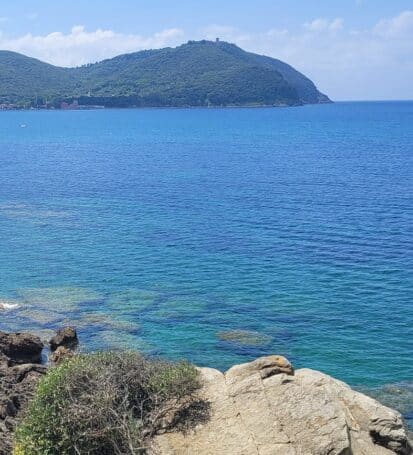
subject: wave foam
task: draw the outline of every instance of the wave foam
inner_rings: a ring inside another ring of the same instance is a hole
[[[12,303],[1,301],[0,302],[0,311],[1,309],[5,310],[9,310],[16,309],[20,307],[20,305],[16,303]]]

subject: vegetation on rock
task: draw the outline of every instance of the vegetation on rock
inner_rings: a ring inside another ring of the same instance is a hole
[[[148,360],[136,352],[120,353],[107,352],[88,355],[78,355],[61,363],[58,367],[50,369],[48,373],[39,383],[35,396],[28,409],[25,417],[18,427],[16,433],[14,455],[21,455],[130,454],[140,454],[145,453],[152,437],[162,428],[180,424],[179,420],[190,420],[194,416],[189,409],[195,404],[194,392],[199,388],[198,371],[187,362],[172,363],[160,360]]]

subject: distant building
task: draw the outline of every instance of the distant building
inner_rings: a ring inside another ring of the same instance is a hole
[[[102,109],[106,108],[102,105],[83,105],[79,104],[78,100],[74,100],[73,102],[69,104],[68,102],[62,102],[59,107],[63,110],[81,110],[98,109]]]
[[[0,110],[14,110],[18,109],[18,106],[15,104],[7,103],[4,103],[0,104]]]
[[[75,100],[70,104],[66,102],[62,102],[61,105],[61,109],[66,110],[74,110],[79,109],[79,104],[77,100]]]

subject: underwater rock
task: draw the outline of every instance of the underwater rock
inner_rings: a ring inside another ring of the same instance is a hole
[[[110,330],[117,330],[127,332],[132,332],[134,333],[139,330],[140,326],[134,322],[126,321],[119,317],[101,312],[102,313],[94,312],[89,312],[85,313],[82,313],[77,316],[73,316],[70,320],[68,319],[63,321],[63,323],[74,323],[78,329],[103,328]]]
[[[253,331],[245,330],[230,330],[228,331],[222,331],[217,333],[217,338],[222,341],[244,345],[255,346],[259,346],[268,344],[273,340],[270,336]]]
[[[19,312],[18,315],[24,317],[37,324],[43,325],[46,324],[55,324],[63,319],[64,315],[56,312],[45,309],[26,308]]]
[[[59,312],[76,311],[83,306],[102,300],[102,296],[98,293],[92,290],[86,288],[66,286],[59,287],[39,288],[30,288],[20,289],[18,293],[21,299],[27,304],[34,307],[38,307],[47,309],[51,311]]]
[[[148,353],[154,350],[154,347],[142,338],[134,334],[126,332],[122,332],[111,330],[104,330],[96,333],[95,341],[98,347],[110,350],[132,350],[139,351],[143,353]]]
[[[106,303],[106,307],[116,309],[117,314],[129,313],[138,314],[143,312],[155,304],[153,303],[162,295],[155,291],[134,289],[127,289],[109,296],[109,297]]]
[[[179,298],[173,297],[164,300],[157,305],[156,310],[151,313],[151,317],[159,320],[180,321],[187,320],[185,321],[199,320],[207,311],[207,306],[206,302],[183,297]]]

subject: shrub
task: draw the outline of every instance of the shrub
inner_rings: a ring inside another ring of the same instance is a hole
[[[194,397],[194,393],[199,386],[197,370],[187,362],[172,363],[160,360],[149,360],[137,353],[117,353],[109,352],[89,355],[79,355],[65,361],[57,367],[50,370],[38,385],[36,394],[16,432],[15,455],[69,455],[88,454],[111,455],[140,454],[145,453],[151,438],[161,429],[176,422],[177,416],[185,416],[190,419],[192,414],[188,412],[197,402]]]

